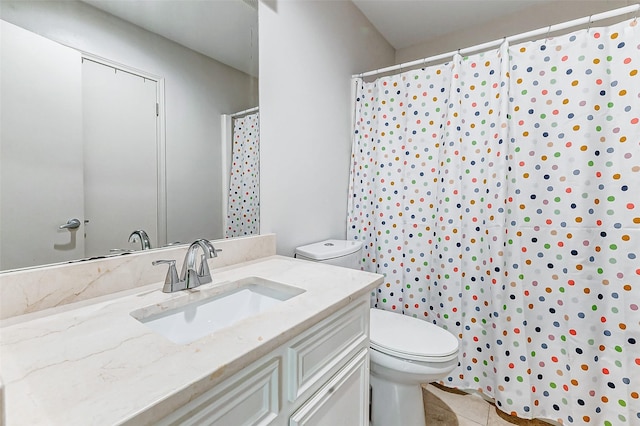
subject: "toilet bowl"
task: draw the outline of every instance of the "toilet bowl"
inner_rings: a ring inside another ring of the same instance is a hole
[[[371,426],[392,425],[423,426],[425,422],[424,409],[421,384],[445,378],[458,364],[458,340],[454,335],[441,328],[422,320],[396,313],[372,308],[370,312],[370,381],[372,388]]]
[[[371,426],[425,426],[425,419],[421,385],[447,376],[458,364],[459,342],[453,334],[435,325],[419,319],[392,312],[371,308],[370,313],[370,369],[371,401]],[[328,240],[299,247],[295,251],[295,258],[353,268],[358,268],[363,244],[354,241]]]

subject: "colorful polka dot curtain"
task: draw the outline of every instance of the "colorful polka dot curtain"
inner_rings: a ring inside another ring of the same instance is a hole
[[[452,387],[475,390],[494,398],[499,409],[524,418],[546,418],[567,424],[640,425],[640,259],[640,66],[640,25],[633,20],[605,28],[584,29],[564,36],[510,46],[466,57],[457,56],[449,63],[358,83],[349,208],[348,238],[364,242],[362,269],[385,274],[385,283],[372,294],[373,306],[427,320],[454,333],[460,340],[460,366],[441,383]]]
[[[259,114],[258,112],[233,119],[233,136],[231,171],[230,176],[227,209],[227,217],[225,234],[227,238],[249,235],[255,235],[259,233]]]

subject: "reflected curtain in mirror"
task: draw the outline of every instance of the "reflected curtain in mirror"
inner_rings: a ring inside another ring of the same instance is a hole
[[[259,234],[259,210],[260,206],[259,197],[259,112],[254,108],[251,113],[232,118],[232,147],[227,210],[226,238],[255,234]]]

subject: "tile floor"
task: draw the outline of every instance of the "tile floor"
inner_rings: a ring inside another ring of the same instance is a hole
[[[423,385],[423,399],[425,403],[426,426],[507,426],[511,425],[528,426],[550,426],[550,423],[539,420],[527,420],[507,415],[498,409],[491,403],[477,395],[467,394],[463,392],[432,384]]]

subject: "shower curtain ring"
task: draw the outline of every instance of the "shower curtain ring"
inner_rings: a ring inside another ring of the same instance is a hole
[[[548,39],[549,41],[549,37],[551,30],[551,25],[549,25],[547,32],[545,36],[545,40],[544,43],[546,46]]]
[[[592,21],[592,15],[590,15],[589,18],[588,24],[587,33],[589,33],[591,27]]]

